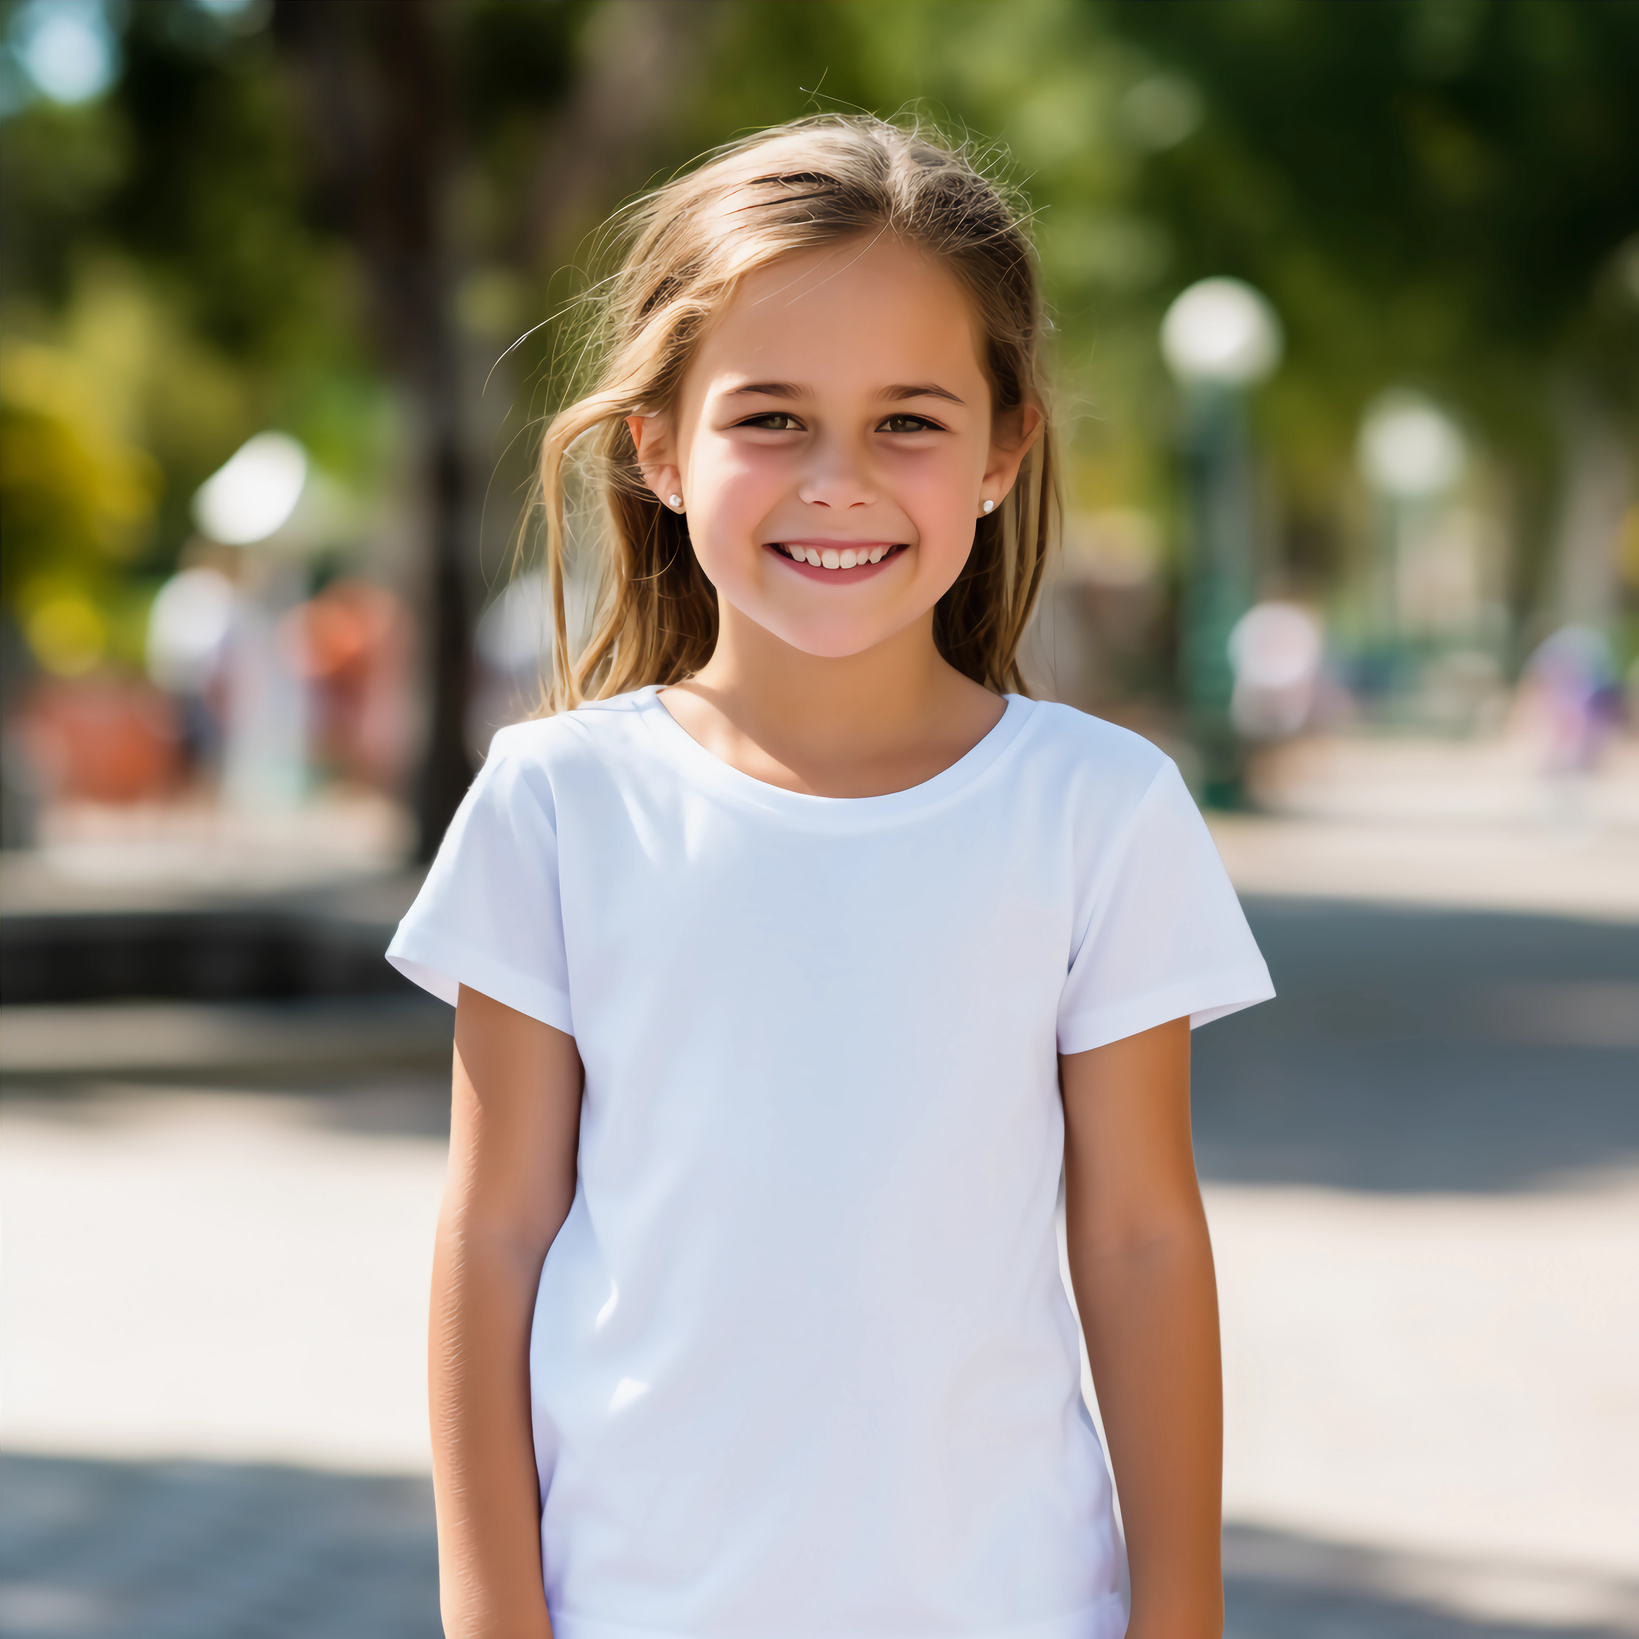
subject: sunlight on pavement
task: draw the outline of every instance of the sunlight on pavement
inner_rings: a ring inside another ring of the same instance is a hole
[[[1230,1518],[1379,1548],[1451,1556],[1449,1574],[1424,1577],[1426,1591],[1473,1616],[1573,1623],[1639,1616],[1630,1582],[1639,1571],[1639,1500],[1631,1481],[1639,1455],[1639,1286],[1639,1173],[1587,1192],[1449,1198],[1216,1185],[1206,1191],[1221,1284],[1226,1370],[1226,1512]]]
[[[437,1137],[339,1131],[325,1120],[348,1103],[269,1094],[114,1090],[87,1098],[10,1099],[0,1125],[0,1184],[6,1252],[0,1286],[7,1379],[0,1411],[0,1442],[12,1450],[123,1457],[192,1457],[390,1472],[424,1470],[428,1461],[425,1403],[425,1311],[432,1233],[444,1168],[444,1143]]]

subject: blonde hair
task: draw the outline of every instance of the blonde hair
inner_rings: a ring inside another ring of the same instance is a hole
[[[995,414],[1048,405],[1041,357],[1043,320],[1032,246],[1020,210],[957,149],[876,117],[820,115],[772,128],[734,144],[640,200],[621,220],[626,255],[599,296],[593,388],[554,416],[544,436],[540,465],[554,638],[543,709],[551,713],[646,685],[681,682],[705,665],[717,640],[717,601],[691,547],[685,518],[662,506],[643,482],[626,418],[671,408],[704,329],[745,275],[778,259],[867,233],[888,233],[933,255],[958,279],[976,312]],[[993,691],[1025,689],[1017,658],[1058,518],[1057,476],[1048,427],[1043,425],[1006,500],[979,523],[963,573],[936,605],[933,636],[950,665]],[[601,557],[588,634],[578,652],[571,652],[565,598],[565,487],[572,450],[590,435],[592,491],[602,513]]]

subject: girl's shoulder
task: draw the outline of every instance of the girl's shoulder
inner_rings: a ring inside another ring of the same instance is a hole
[[[497,730],[491,741],[485,765],[500,760],[510,763],[548,767],[589,755],[596,756],[617,755],[642,743],[641,712],[652,700],[656,691],[651,687],[584,703],[571,710],[525,720]]]
[[[573,807],[591,793],[629,787],[654,756],[654,731],[643,722],[642,708],[655,694],[652,689],[585,703],[575,709],[512,724],[496,731],[472,787],[471,802],[496,803],[510,810],[522,805],[550,814],[560,813],[566,801]]]
[[[1120,852],[1136,830],[1177,823],[1192,831],[1200,824],[1199,810],[1177,765],[1163,749],[1143,735],[1067,705],[1037,701],[1032,710],[1022,755],[1009,786],[1014,804],[1052,832],[1067,824],[1089,861],[1103,858],[1108,851]]]
[[[1107,789],[1113,786],[1132,786],[1140,795],[1173,760],[1157,745],[1140,734],[1068,705],[1050,701],[1033,701],[1030,708],[1029,731],[1024,748],[1027,756],[1043,773],[1075,783],[1090,780]]]

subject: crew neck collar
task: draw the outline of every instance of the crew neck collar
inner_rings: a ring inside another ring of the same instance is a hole
[[[671,763],[695,786],[705,787],[750,806],[821,823],[825,828],[848,829],[925,811],[948,802],[979,780],[1016,740],[1034,713],[1036,703],[1018,694],[1007,694],[1002,717],[967,753],[929,779],[898,791],[867,797],[830,797],[790,791],[751,776],[727,763],[696,741],[671,714],[660,698],[660,684],[633,691],[632,704]]]

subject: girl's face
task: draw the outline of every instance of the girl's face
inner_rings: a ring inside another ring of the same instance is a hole
[[[751,274],[707,333],[682,385],[675,417],[637,417],[631,421],[646,479],[664,504],[682,495],[695,553],[721,600],[803,653],[838,658],[863,652],[927,615],[964,566],[986,498],[1001,505],[1041,417],[1032,407],[997,425],[970,305],[955,279],[933,259],[885,235],[858,239],[787,259]]]

